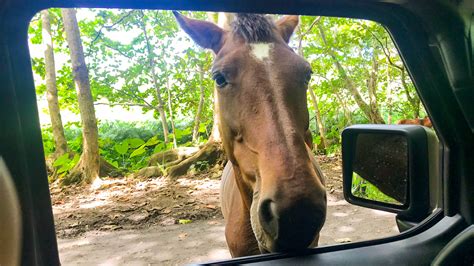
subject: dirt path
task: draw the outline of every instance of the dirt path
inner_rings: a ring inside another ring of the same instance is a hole
[[[212,173],[180,179],[175,182],[159,179],[140,181],[129,179],[106,180],[89,188],[74,187],[66,189],[61,189],[55,186],[51,188],[61,262],[65,265],[145,265],[153,264],[176,265],[229,258],[224,236],[224,226],[218,205],[219,173]],[[339,158],[318,157],[327,178],[328,204],[327,219],[320,238],[320,244],[324,245],[365,240],[383,237],[397,233],[394,215],[353,206],[343,200]]]
[[[183,225],[155,226],[147,229],[116,231],[111,232],[91,231],[78,238],[68,239],[59,239],[60,255],[63,265],[147,265],[151,264],[168,265],[179,265],[231,258],[225,242],[223,219],[213,220],[199,221]],[[394,215],[353,206],[341,201],[332,201],[328,207],[328,217],[320,239],[320,244],[325,245],[379,238],[396,234],[397,230],[394,222]]]

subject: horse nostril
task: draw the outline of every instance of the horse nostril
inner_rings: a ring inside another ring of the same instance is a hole
[[[261,201],[261,203],[259,209],[259,219],[262,227],[265,232],[273,237],[277,236],[278,227],[276,213],[276,205],[272,200],[268,199]]]
[[[269,200],[265,200],[261,203],[260,210],[260,217],[266,222],[268,222],[272,220],[273,216],[272,209],[272,205],[274,204],[271,200],[267,199]]]

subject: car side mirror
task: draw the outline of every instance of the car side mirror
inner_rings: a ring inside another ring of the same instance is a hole
[[[437,137],[425,127],[413,125],[356,125],[346,128],[342,133],[343,184],[344,196],[349,203],[369,208],[397,213],[397,221],[400,231],[405,230],[428,216],[431,210],[430,197],[429,148],[430,138]]]

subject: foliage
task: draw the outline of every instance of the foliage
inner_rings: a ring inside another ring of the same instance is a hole
[[[145,166],[150,155],[173,147],[171,143],[164,143],[164,132],[159,120],[159,98],[162,98],[169,128],[174,124],[176,129],[168,135],[180,146],[191,146],[193,125],[201,95],[205,99],[199,122],[200,143],[206,142],[213,123],[213,82],[211,78],[212,53],[197,46],[178,28],[171,11],[107,9],[92,9],[78,11],[78,19],[89,72],[93,97],[96,104],[126,108],[139,107],[143,113],[152,112],[156,120],[145,123],[132,123],[120,121],[99,121],[100,155],[117,167],[134,171]],[[327,141],[326,153],[340,153],[341,131],[350,124],[367,123],[372,120],[361,109],[349,85],[353,84],[363,101],[375,112],[379,112],[385,123],[393,123],[400,119],[426,115],[396,48],[388,32],[379,24],[368,21],[343,18],[300,16],[301,23],[290,45],[304,56],[312,66],[313,74],[309,89],[315,93],[324,133]],[[72,76],[72,70],[68,61],[68,51],[59,9],[50,9],[53,42],[56,61],[58,94],[60,107],[78,113],[77,97]],[[82,139],[80,122],[65,124],[65,134],[71,151],[80,154],[82,150]],[[45,66],[43,56],[37,56],[32,59],[37,95],[45,95]],[[34,46],[42,43],[40,13],[32,19],[29,30],[30,43]],[[310,116],[310,129],[313,133],[313,141],[321,148],[322,137],[320,129],[316,124],[316,111],[312,104],[308,104]],[[45,155],[51,154],[54,150],[51,128],[44,126],[42,131]],[[203,12],[193,12],[185,15],[201,19],[207,19],[216,15]],[[62,159],[58,165],[65,172],[75,158]],[[200,171],[209,167],[205,162],[198,162],[193,167]],[[375,94],[371,95],[370,79],[374,81]]]
[[[352,184],[351,192],[354,196],[374,201],[388,203],[392,204],[401,205],[401,203],[380,191],[377,187],[372,184],[355,173],[353,173]]]
[[[59,178],[63,177],[79,162],[80,156],[76,153],[72,159],[70,157],[68,153],[66,153],[55,160],[52,166],[55,167]]]
[[[104,121],[99,124],[99,144],[101,156],[116,167],[126,170],[132,171],[140,169],[147,165],[149,158],[152,154],[172,148],[172,143],[164,143],[162,134],[154,134],[162,127],[157,121],[140,123],[135,122],[113,121]],[[79,155],[82,151],[82,132],[79,123],[68,123],[64,125],[65,133],[69,149]],[[191,131],[189,123],[179,123],[176,132],[176,136],[177,141],[180,146],[191,146]],[[42,127],[43,144],[45,156],[51,155],[54,151],[54,142],[51,127]],[[65,158],[58,158],[57,166],[66,167],[65,165],[71,166],[63,171],[67,173],[72,167],[69,162],[74,160],[66,156]],[[200,169],[204,169],[201,164]]]

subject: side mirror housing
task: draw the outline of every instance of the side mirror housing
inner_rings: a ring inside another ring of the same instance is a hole
[[[430,146],[437,142],[436,136],[430,129],[415,125],[355,125],[347,128],[342,132],[343,187],[345,199],[352,204],[375,209],[397,213],[397,221],[400,231],[404,231],[427,217],[433,209],[433,198],[430,194],[430,187],[435,187],[430,180],[430,161],[434,159],[430,152]],[[437,152],[437,146],[434,150]]]

